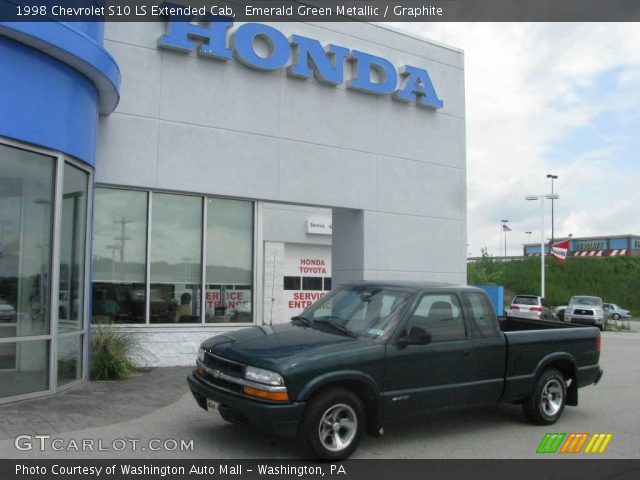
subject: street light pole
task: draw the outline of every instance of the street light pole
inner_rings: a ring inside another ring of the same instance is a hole
[[[550,245],[553,245],[554,241],[554,197],[553,199],[554,193],[554,180],[558,178],[558,176],[553,174],[547,174],[546,176],[551,179],[551,197],[552,195],[551,202],[551,240]]]
[[[540,243],[541,269],[541,297],[545,297],[545,249],[544,238],[545,240],[544,231],[544,199],[554,200],[560,197],[557,195],[554,194],[550,195],[528,195],[524,198],[529,201],[540,200],[541,224]]]

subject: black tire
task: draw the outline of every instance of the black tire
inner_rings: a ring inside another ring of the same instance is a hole
[[[619,314],[618,313],[614,313],[612,316],[612,319],[615,320],[619,320],[621,318]]]
[[[567,394],[566,380],[561,372],[553,368],[549,368],[542,373],[537,381],[533,392],[531,396],[523,402],[522,406],[525,417],[531,422],[537,425],[550,425],[556,422],[562,414],[566,404]]]
[[[366,418],[365,409],[359,397],[353,392],[345,388],[331,387],[318,392],[311,400],[305,411],[299,430],[299,436],[312,458],[326,460],[340,460],[348,457],[358,446],[366,429]],[[344,443],[343,447],[339,445],[338,440]]]

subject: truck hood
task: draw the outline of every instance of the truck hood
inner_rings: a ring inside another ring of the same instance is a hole
[[[248,364],[258,367],[272,369],[293,359],[301,354],[314,356],[325,351],[348,350],[362,343],[361,340],[336,333],[288,324],[268,326],[256,326],[222,334],[208,339],[202,343],[202,347],[213,353],[237,362]]]

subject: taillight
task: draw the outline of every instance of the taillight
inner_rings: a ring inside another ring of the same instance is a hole
[[[534,306],[535,307],[531,307],[530,310],[536,312],[540,312],[542,311],[542,307]]]
[[[520,307],[518,306],[511,306],[511,310],[520,310]]]
[[[599,333],[598,335],[596,344],[597,352],[600,352],[601,350],[601,337]]]

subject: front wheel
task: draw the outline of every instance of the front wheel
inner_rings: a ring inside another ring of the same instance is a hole
[[[619,320],[621,317],[618,313],[615,313],[612,315],[612,319],[615,320]]]
[[[544,371],[537,381],[533,393],[522,405],[524,414],[528,420],[537,425],[549,425],[554,423],[559,419],[563,412],[566,403],[567,391],[566,380],[561,372],[555,369],[551,368]]]
[[[343,388],[331,388],[321,392],[313,397],[307,408],[300,427],[299,435],[313,458],[331,460],[338,460],[346,458],[356,449],[362,438],[366,425],[365,409],[359,397],[351,391]]]

